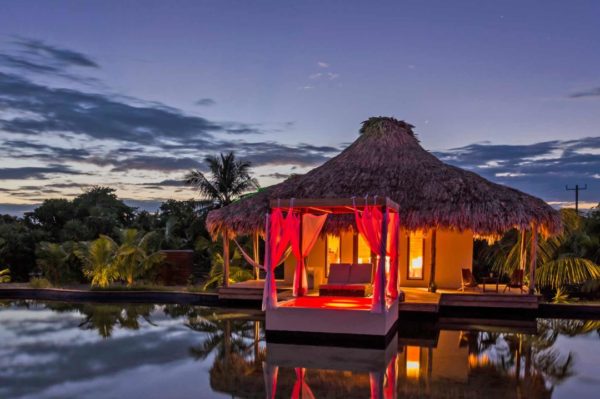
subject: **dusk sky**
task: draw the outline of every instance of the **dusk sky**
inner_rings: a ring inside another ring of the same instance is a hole
[[[448,162],[540,197],[554,205],[567,205],[575,196],[564,185],[588,184],[580,199],[589,206],[600,202],[600,1],[294,1],[97,1],[19,1],[0,1],[0,213],[21,211],[40,203],[44,198],[73,197],[87,186],[99,184],[113,187],[132,204],[151,208],[166,198],[189,199],[196,193],[179,183],[188,169],[203,168],[203,156],[231,150],[251,161],[262,185],[276,184],[291,173],[302,173],[324,162],[357,138],[361,122],[371,116],[392,116],[412,123],[423,146]]]

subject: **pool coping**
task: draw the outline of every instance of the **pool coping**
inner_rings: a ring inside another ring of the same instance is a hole
[[[0,299],[44,300],[59,301],[73,301],[117,303],[121,302],[154,303],[185,304],[211,306],[220,305],[217,293],[197,293],[181,291],[137,291],[103,290],[99,291],[55,288],[40,288],[12,287],[10,288],[0,288]]]
[[[172,290],[143,291],[109,290],[88,290],[61,288],[0,287],[0,299],[42,300],[63,301],[101,302],[112,303],[126,302],[143,303],[161,303],[227,307],[237,308],[241,307],[254,308],[260,308],[261,302],[254,300],[220,300],[217,293],[200,293]],[[565,318],[585,318],[600,319],[600,304],[561,304],[540,302],[538,310],[531,312],[534,316],[548,318],[556,317]],[[479,308],[477,313],[488,308]],[[443,313],[439,310],[431,315]]]

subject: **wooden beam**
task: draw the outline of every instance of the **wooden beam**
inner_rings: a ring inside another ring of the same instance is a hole
[[[308,209],[309,209],[325,213],[329,214],[334,213],[331,210],[319,208],[317,207],[308,207]]]
[[[537,262],[537,253],[538,235],[537,226],[532,224],[532,233],[530,253],[530,274],[529,291],[530,295],[535,293],[535,274]]]
[[[367,205],[372,205],[385,206],[389,203],[395,211],[398,204],[384,197],[369,197],[366,202],[364,197],[358,197],[356,198],[329,198],[307,199],[294,199],[293,202],[289,199],[274,199],[270,200],[270,208],[288,208],[293,205],[294,208],[308,208],[312,207],[327,208],[342,208],[347,207],[352,211],[354,204],[359,207],[363,207]]]

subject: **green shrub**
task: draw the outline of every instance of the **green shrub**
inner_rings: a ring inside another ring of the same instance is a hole
[[[47,279],[42,277],[42,278],[33,277],[29,282],[30,286],[33,288],[41,289],[46,288],[51,288],[52,286],[51,282]]]

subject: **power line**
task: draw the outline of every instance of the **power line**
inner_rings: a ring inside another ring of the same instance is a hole
[[[579,195],[579,191],[582,191],[587,190],[587,184],[586,184],[582,187],[577,184],[576,184],[574,188],[570,188],[568,185],[564,188],[568,191],[575,191],[575,205],[576,213],[578,214]]]

